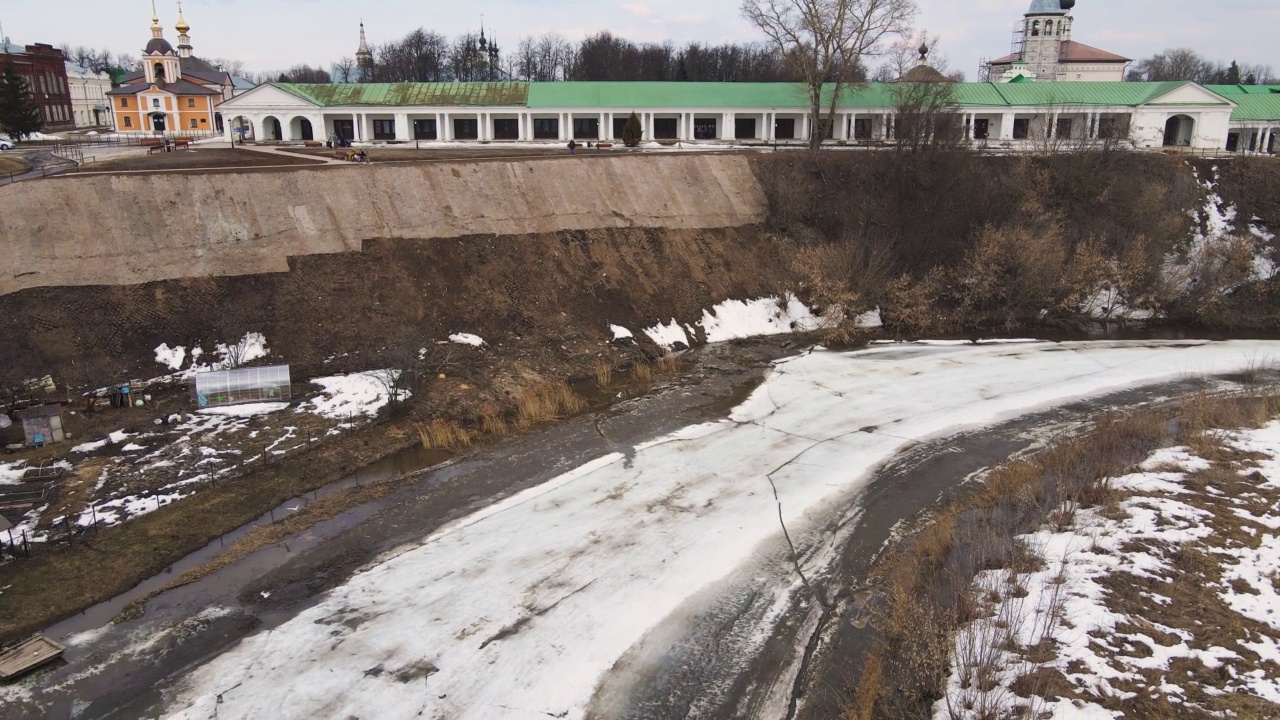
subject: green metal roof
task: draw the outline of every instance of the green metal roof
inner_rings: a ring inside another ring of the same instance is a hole
[[[458,107],[488,106],[497,107],[521,107],[528,102],[529,84],[513,82],[459,83],[369,83],[347,84],[306,84],[272,83],[278,88],[323,107],[344,106],[403,106]]]
[[[1269,93],[1267,94],[1246,94],[1236,95],[1231,98],[1237,105],[1230,120],[1240,122],[1263,121],[1280,123],[1280,93]]]
[[[1051,83],[1001,83],[993,85],[1009,105],[1106,106],[1137,106],[1149,103],[1189,83],[1185,82],[1055,82]]]
[[[802,85],[787,83],[603,82],[504,83],[301,84],[273,83],[275,87],[320,106],[527,107],[531,109],[612,108],[617,110],[695,108],[771,108],[803,110],[809,103]],[[1060,83],[957,83],[950,86],[960,107],[1059,106],[1137,106],[1156,102],[1163,96],[1191,83],[1183,82],[1068,82]],[[847,108],[892,108],[898,104],[891,84],[873,83],[845,88],[840,105]],[[1213,86],[1225,88],[1218,93],[1224,103],[1250,97],[1266,100],[1280,97],[1263,86]],[[1270,112],[1266,103],[1246,112]],[[1247,88],[1267,90],[1264,95],[1253,89],[1228,92],[1226,88]],[[827,88],[824,106],[829,102],[831,87]]]
[[[1221,95],[1280,94],[1280,86],[1254,85],[1206,85],[1205,87],[1210,90]]]

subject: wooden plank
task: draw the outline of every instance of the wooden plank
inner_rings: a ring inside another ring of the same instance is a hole
[[[37,635],[0,654],[0,680],[7,680],[23,674],[60,657],[66,647],[41,635]]]

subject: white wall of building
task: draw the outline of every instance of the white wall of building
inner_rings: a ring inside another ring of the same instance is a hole
[[[67,67],[67,80],[72,101],[73,115],[76,127],[81,128],[103,127],[111,125],[113,116],[106,94],[112,87],[110,76],[104,72],[99,74],[68,62]]]

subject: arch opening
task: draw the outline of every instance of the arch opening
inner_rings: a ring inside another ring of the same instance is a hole
[[[1186,115],[1176,115],[1170,117],[1166,122],[1163,141],[1163,147],[1191,147],[1194,129],[1194,119]]]

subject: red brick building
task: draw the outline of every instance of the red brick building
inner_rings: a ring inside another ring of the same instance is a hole
[[[12,62],[18,74],[28,80],[40,109],[45,131],[52,132],[75,129],[71,95],[66,73],[66,59],[61,50],[45,43],[23,46],[14,45],[5,40],[0,46],[0,71],[8,62]]]

